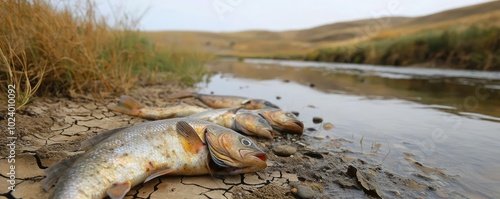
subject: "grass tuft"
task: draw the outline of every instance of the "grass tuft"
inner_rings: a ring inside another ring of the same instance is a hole
[[[2,96],[4,99],[8,84],[16,84],[17,101],[18,108],[22,107],[34,96],[52,96],[67,95],[71,93],[100,95],[104,93],[125,93],[141,79],[145,79],[151,82],[170,80],[192,84],[200,79],[203,73],[202,63],[211,57],[206,55],[185,49],[181,50],[174,48],[157,46],[147,38],[142,36],[136,26],[138,22],[128,16],[124,16],[112,27],[103,16],[99,15],[92,0],[87,0],[83,6],[57,5],[57,8],[46,0],[5,0],[0,6],[0,80]]]
[[[413,65],[422,65],[430,67],[438,67],[460,69],[487,70],[500,70],[500,27],[482,27],[472,26],[465,29],[448,28],[443,30],[433,30],[425,31],[391,39],[373,39],[357,45],[345,46],[341,46],[334,48],[325,48],[317,50],[305,56],[306,60],[318,61],[388,65],[402,66]]]

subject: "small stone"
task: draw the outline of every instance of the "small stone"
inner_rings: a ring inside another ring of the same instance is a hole
[[[316,193],[317,192],[310,187],[311,186],[303,185],[297,185],[294,187],[295,189],[292,188],[292,192],[297,198],[304,199],[310,199],[315,197]]]
[[[276,96],[276,99],[279,100],[282,98],[280,96]]]
[[[298,145],[305,147],[308,145],[306,144],[301,142],[297,142]]]
[[[315,139],[322,140],[324,139],[324,136],[314,136]]]
[[[322,123],[323,121],[324,120],[320,117],[313,117],[313,120],[312,120],[314,124]]]
[[[436,190],[436,195],[437,195],[442,198],[448,198],[449,196],[448,195],[445,191],[441,190]]]
[[[297,111],[292,111],[292,112],[295,116],[299,116],[299,112]]]
[[[296,148],[288,145],[279,145],[281,146],[274,147],[273,150],[274,153],[279,156],[287,157],[296,153]]]
[[[314,83],[310,83],[309,85],[311,88],[315,87],[315,84]]]
[[[323,126],[322,126],[324,130],[329,130],[335,127],[334,126],[332,123],[326,122],[328,123],[324,123]]]

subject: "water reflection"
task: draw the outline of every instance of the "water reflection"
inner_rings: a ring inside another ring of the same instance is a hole
[[[500,121],[500,99],[499,90],[495,89],[500,83],[498,79],[475,79],[460,77],[450,77],[436,78],[435,72],[428,76],[416,75],[404,74],[405,78],[401,78],[401,74],[385,72],[383,73],[375,73],[363,71],[359,71],[359,69],[344,69],[328,70],[323,67],[298,67],[294,66],[272,65],[268,60],[264,64],[252,63],[222,61],[208,65],[211,71],[218,71],[224,73],[230,73],[237,77],[261,80],[274,79],[291,80],[306,85],[314,86],[315,88],[325,92],[346,92],[352,94],[366,96],[378,96],[403,99],[417,102],[429,105],[429,108],[436,108],[451,113],[467,116],[472,116],[463,112],[469,112],[481,114],[481,115],[473,115],[482,119]],[[464,76],[471,75],[467,72],[464,72]],[[495,76],[482,75],[486,77],[497,77]],[[482,115],[486,115],[491,117],[483,117]]]

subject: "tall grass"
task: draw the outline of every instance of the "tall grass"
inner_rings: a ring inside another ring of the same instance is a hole
[[[0,82],[3,99],[8,84],[17,84],[18,107],[25,105],[32,96],[45,95],[65,95],[71,93],[90,93],[95,94],[127,92],[140,79],[146,79],[151,81],[164,80],[168,78],[172,80],[183,81],[189,84],[201,78],[202,62],[209,57],[203,54],[157,46],[146,38],[142,37],[136,26],[138,22],[125,16],[119,22],[119,27],[113,27],[97,12],[94,2],[90,0],[85,1],[85,5],[79,8],[67,6],[61,6],[56,8],[45,0],[5,0],[0,5],[0,73]]]
[[[304,59],[309,60],[320,61],[354,63],[403,66],[412,65],[422,65],[430,67],[481,70],[500,70],[500,27],[482,27],[472,26],[463,30],[459,29],[450,28],[443,30],[432,30],[408,35],[392,39],[381,39],[373,40],[354,46],[348,46],[324,49],[320,49],[307,55]]]

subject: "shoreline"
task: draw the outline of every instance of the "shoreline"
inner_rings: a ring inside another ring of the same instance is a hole
[[[256,173],[232,176],[217,176],[213,178],[209,176],[180,177],[164,176],[142,185],[135,187],[127,194],[126,198],[162,198],[167,197],[222,198],[329,198],[333,196],[341,198],[358,197],[416,197],[445,196],[466,198],[464,191],[448,191],[449,181],[455,181],[454,177],[449,176],[439,169],[428,167],[408,157],[407,161],[412,162],[418,173],[407,176],[401,176],[372,160],[369,155],[348,150],[343,145],[354,142],[344,138],[331,138],[328,146],[336,152],[312,148],[320,141],[306,134],[312,133],[307,131],[304,136],[281,134],[273,141],[257,139],[262,149],[269,155],[268,168]],[[81,141],[106,130],[140,123],[146,120],[112,112],[106,109],[107,103],[114,102],[115,98],[105,98],[102,103],[85,98],[38,98],[24,110],[17,113],[19,138],[16,168],[16,191],[10,193],[4,189],[0,193],[4,197],[27,198],[44,198],[49,195],[41,189],[40,182],[44,177],[43,169],[72,155],[80,153],[77,149]],[[163,100],[166,95],[186,88],[170,84],[164,84],[135,89],[129,94],[149,106],[166,106],[177,102]],[[275,148],[281,144],[297,149],[293,155],[286,157],[276,155]],[[194,103],[188,99],[184,103]],[[7,155],[2,151],[2,156]],[[2,167],[2,173],[6,169]],[[6,180],[2,180],[3,186]]]

